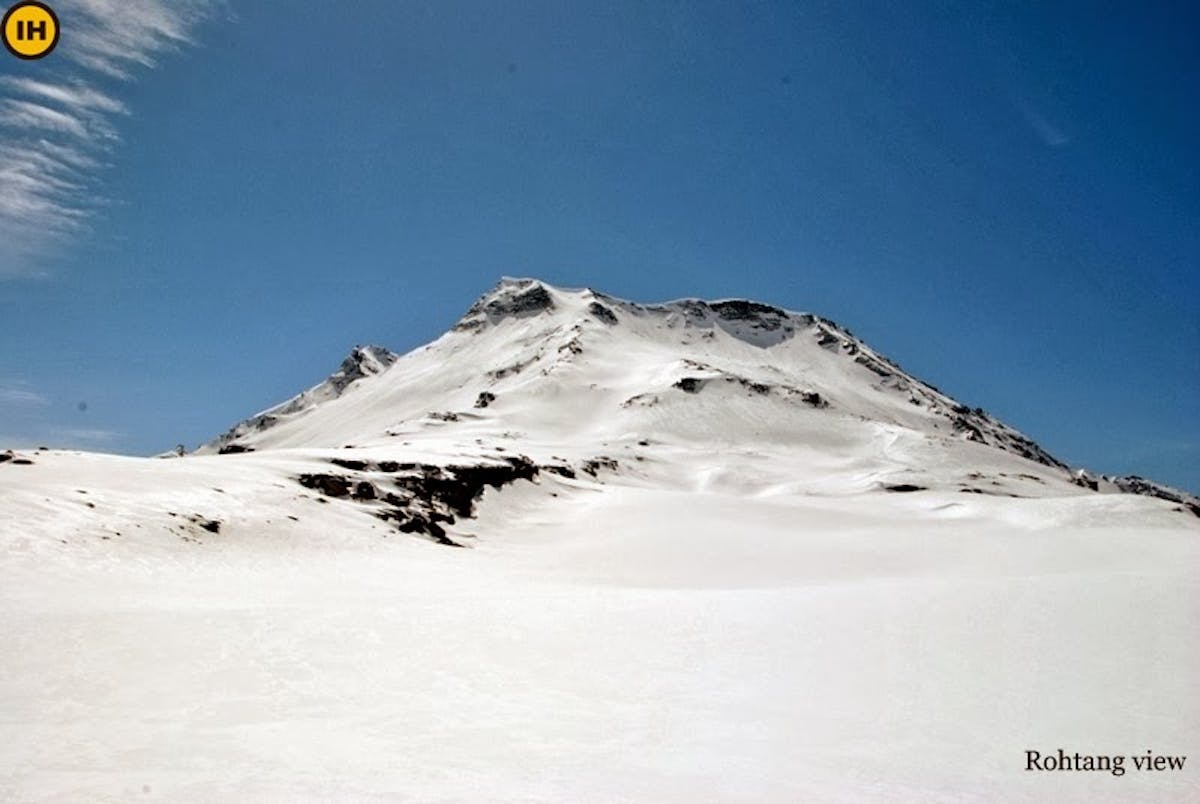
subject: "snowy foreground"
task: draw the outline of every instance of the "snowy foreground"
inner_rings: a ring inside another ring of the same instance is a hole
[[[831,323],[787,314],[794,331],[767,316],[639,307],[593,295],[512,283],[485,298],[453,333],[406,357],[362,349],[331,379],[182,459],[139,459],[53,451],[15,452],[0,470],[0,801],[905,801],[1196,801],[1200,784],[1200,519],[1172,500],[1118,493],[1117,485],[1078,476],[987,414],[954,412],[956,403],[878,358]],[[1125,772],[1026,771],[1026,750],[1125,757]],[[1133,756],[1187,755],[1183,770],[1136,771]]]

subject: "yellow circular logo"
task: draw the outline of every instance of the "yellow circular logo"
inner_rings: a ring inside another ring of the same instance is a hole
[[[60,30],[58,19],[54,12],[45,4],[30,0],[26,2],[19,2],[8,10],[3,19],[2,30],[4,44],[11,53],[21,59],[32,60],[41,58],[52,52],[59,40]]]

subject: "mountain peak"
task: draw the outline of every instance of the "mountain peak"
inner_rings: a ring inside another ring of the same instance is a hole
[[[510,317],[526,317],[555,309],[555,303],[551,292],[545,284],[536,279],[505,277],[493,288],[478,299],[455,327],[456,330],[469,330]]]
[[[197,453],[216,452],[223,453],[253,451],[252,447],[240,443],[244,437],[263,432],[289,419],[309,411],[324,403],[340,397],[357,381],[381,374],[397,362],[401,356],[383,347],[376,345],[356,345],[342,362],[336,371],[319,384],[234,426],[221,435],[200,447]]]
[[[1148,484],[1104,482],[1078,477],[1036,442],[977,407],[969,407],[914,376],[831,320],[743,298],[708,300],[693,298],[650,304],[630,302],[587,288],[559,288],[536,279],[507,277],[477,299],[448,335],[401,357],[380,346],[357,346],[326,381],[232,428],[201,451],[241,451],[280,448],[377,448],[431,438],[496,449],[510,443],[550,445],[559,456],[578,450],[584,463],[647,443],[670,444],[681,450],[753,450],[786,456],[808,451],[824,468],[810,489],[856,489],[889,484],[904,488],[940,483],[980,494],[1027,494],[1034,483],[1053,489],[1133,491],[1151,495]],[[643,454],[642,475],[656,464]],[[1166,493],[1152,495],[1182,505]]]

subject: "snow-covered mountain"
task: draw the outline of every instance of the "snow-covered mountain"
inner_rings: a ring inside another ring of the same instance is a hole
[[[278,449],[339,448],[398,454],[414,442],[450,443],[467,452],[507,445],[545,462],[562,453],[575,468],[598,461],[616,474],[673,488],[686,453],[726,452],[732,468],[748,450],[759,456],[735,471],[744,478],[761,477],[762,488],[774,487],[770,455],[784,461],[799,453],[822,471],[791,474],[791,490],[847,493],[935,487],[994,495],[1031,496],[1076,492],[1065,484],[1091,490],[1144,492],[1200,513],[1194,497],[1135,478],[1106,479],[1074,472],[1029,438],[978,408],[972,409],[909,374],[831,320],[744,300],[683,300],[657,305],[634,304],[591,290],[565,290],[531,279],[507,279],[484,295],[444,337],[401,358],[379,346],[356,347],[335,374],[318,385],[239,424],[197,451],[202,454]]]
[[[148,459],[52,450],[0,452],[0,741],[0,800],[339,801],[1181,801],[1197,785],[1196,771],[1125,775],[1028,773],[1025,750],[1186,755],[1200,737],[1194,694],[1194,612],[1200,608],[1200,500],[1140,478],[1104,478],[1069,468],[1020,432],[917,379],[830,320],[740,299],[640,304],[515,278],[484,294],[442,338],[401,357],[377,346],[357,347],[329,379],[242,422],[188,456]]]

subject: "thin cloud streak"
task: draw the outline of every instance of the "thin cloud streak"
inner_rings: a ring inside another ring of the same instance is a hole
[[[1025,119],[1039,139],[1047,146],[1053,148],[1060,148],[1070,143],[1071,137],[1058,126],[1053,123],[1027,103],[1019,101],[1018,108]]]
[[[0,384],[0,405],[23,406],[43,406],[48,404],[48,400],[40,394],[30,388],[24,382],[14,384]]]
[[[98,186],[112,150],[120,145],[119,122],[131,112],[112,90],[135,78],[138,71],[154,67],[162,55],[192,43],[191,31],[221,5],[224,0],[62,0],[54,6],[65,29],[69,30],[55,54],[56,63],[44,62],[46,72],[35,77],[0,76],[0,227],[0,279],[39,275],[39,264],[88,228],[90,220],[106,200]]]
[[[103,443],[115,440],[123,434],[116,431],[88,428],[62,428],[51,431],[52,438],[61,442],[65,441],[70,445],[81,443]]]

